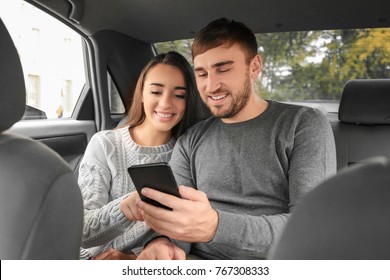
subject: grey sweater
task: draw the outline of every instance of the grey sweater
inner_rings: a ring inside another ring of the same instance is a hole
[[[91,138],[80,166],[78,182],[81,190],[84,202],[84,227],[82,239],[82,247],[87,248],[91,255],[95,256],[111,247],[125,252],[136,251],[142,248],[144,242],[155,233],[143,222],[130,222],[119,209],[119,203],[131,193],[136,190],[127,171],[128,167],[135,164],[158,162],[168,162],[175,142],[174,139],[164,145],[152,147],[145,147],[137,145],[131,137],[127,127],[118,129],[98,132]]]
[[[227,124],[216,118],[212,117],[194,126],[179,139],[174,149],[170,163],[179,184],[194,187],[206,193],[213,207],[217,210],[219,217],[218,229],[213,240],[208,243],[192,243],[192,253],[207,259],[257,259],[266,258],[271,245],[279,236],[287,220],[288,216],[303,195],[314,188],[318,183],[336,172],[335,143],[330,125],[326,118],[320,111],[306,107],[285,104],[269,101],[269,105],[265,112],[253,119],[241,123]],[[178,243],[188,251],[184,244]]]

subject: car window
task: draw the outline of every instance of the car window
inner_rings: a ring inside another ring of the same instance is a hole
[[[16,46],[22,64],[27,92],[26,101],[26,111],[23,119],[62,118],[70,117],[80,94],[85,83],[85,73],[83,61],[82,37],[64,24],[22,0],[2,0],[0,5],[7,5],[6,9],[0,7],[0,15],[8,30]]]
[[[118,90],[109,72],[107,72],[108,89],[109,93],[109,99],[110,113],[113,114],[124,114],[125,112],[125,108],[123,102],[121,98]]]
[[[339,100],[345,83],[351,79],[361,79],[390,78],[390,28],[379,28],[375,29],[333,30],[298,32],[268,33],[256,35],[259,47],[259,51],[263,60],[263,72],[257,83],[258,90],[264,98],[287,102],[311,104],[315,107],[320,106],[327,112],[337,112]],[[154,45],[158,53],[174,50],[179,51],[191,62],[191,40],[182,40],[171,42],[162,42]]]

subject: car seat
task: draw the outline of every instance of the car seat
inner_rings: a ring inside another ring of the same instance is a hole
[[[367,79],[365,80],[352,80],[346,83],[342,96],[339,109],[338,120],[331,122],[336,144],[337,156],[337,166],[339,170],[355,163],[363,161],[368,158],[379,156],[386,156],[390,158],[390,79]]]
[[[375,157],[364,163],[358,163],[353,166],[342,170],[334,176],[325,181],[305,196],[293,211],[280,238],[271,250],[269,259],[302,260],[343,260],[390,259],[390,162],[388,158],[382,157]]]
[[[5,26],[0,18],[0,162],[0,259],[4,260],[15,259],[78,259],[83,221],[83,204],[81,194],[72,170],[59,155],[43,144],[26,137],[7,132],[7,130],[21,118],[24,112],[26,95],[23,74],[20,61],[15,47]]]

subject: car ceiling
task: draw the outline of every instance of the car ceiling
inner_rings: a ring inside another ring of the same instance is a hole
[[[390,0],[328,0],[324,1],[314,0],[28,0],[27,2],[37,5],[62,18],[62,20],[68,22],[85,35],[89,36],[101,30],[112,30],[150,43],[180,39],[192,38],[196,32],[211,20],[221,17],[226,17],[244,22],[256,33],[313,30],[342,29],[372,27],[390,27]],[[72,20],[68,17],[72,12],[72,7],[78,7],[72,15],[76,20]]]

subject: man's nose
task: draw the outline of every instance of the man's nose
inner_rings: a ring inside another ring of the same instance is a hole
[[[221,86],[221,81],[215,76],[217,75],[209,74],[206,81],[206,92],[212,93],[217,91]]]

